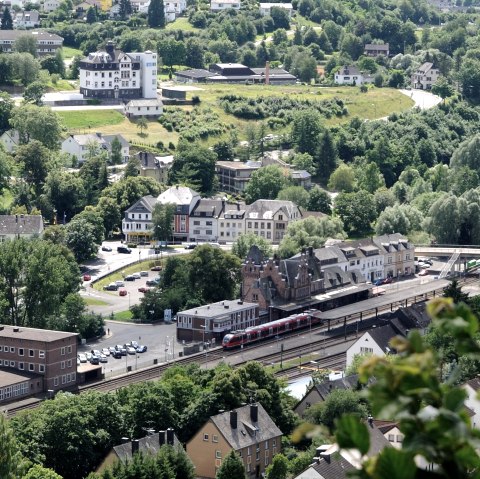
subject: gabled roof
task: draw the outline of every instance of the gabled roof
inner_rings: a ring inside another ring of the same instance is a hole
[[[43,219],[41,215],[0,215],[0,235],[39,235],[44,231]]]
[[[425,62],[417,69],[417,73],[425,74],[433,68],[434,68],[433,63],[429,62]]]
[[[366,44],[365,46],[365,50],[379,50],[388,51],[389,49],[389,43],[385,43],[387,44]]]
[[[298,208],[296,206],[292,201],[272,200],[259,199],[253,203],[247,206],[247,212],[246,217],[250,219],[273,219],[273,217],[279,210],[283,209],[287,215],[291,218],[294,210]]]
[[[192,217],[218,217],[222,212],[225,205],[223,201],[219,199],[200,199],[195,206],[192,211],[190,215]]]
[[[126,212],[146,212],[151,213],[153,210],[157,200],[154,196],[148,195],[141,198],[126,210]],[[150,221],[149,219],[145,221]],[[138,221],[140,220],[135,220]]]
[[[342,67],[335,73],[342,76],[356,75],[360,75],[361,73],[356,66],[352,65],[346,65]]]
[[[479,391],[480,389],[480,378],[478,377],[476,377],[466,382],[465,385],[467,385],[471,387],[474,391]]]
[[[14,144],[19,144],[20,140],[18,130],[15,130],[11,129],[13,130],[8,130],[3,133],[0,137],[0,139],[4,138],[6,140],[8,137],[8,140],[12,142]]]
[[[128,141],[120,134],[116,134],[118,135],[104,135],[103,138],[107,144],[111,145],[112,141],[116,138],[119,140],[123,148],[124,147],[128,147],[130,146]]]
[[[0,30],[0,41],[9,40],[15,41],[19,37],[23,35],[30,35],[34,37],[38,41],[50,40],[53,41],[62,41],[63,43],[63,38],[58,35],[48,32],[44,30]]]
[[[283,434],[267,413],[261,404],[247,405],[236,409],[237,417],[237,428],[232,428],[230,421],[231,411],[212,416],[210,420],[218,429],[222,434],[227,442],[235,451],[253,445],[281,436]],[[258,414],[256,423],[253,421],[251,415],[251,407],[258,406]]]
[[[170,203],[178,205],[190,205],[194,197],[198,197],[200,195],[190,188],[182,186],[176,185],[168,189],[159,195],[157,199],[162,204]]]
[[[356,468],[341,456],[341,455],[333,454],[329,458],[322,457],[316,463],[310,466],[315,472],[319,474],[319,479],[347,479],[347,472],[355,469]],[[302,473],[294,479],[302,479]]]
[[[369,329],[368,332],[372,338],[382,350],[385,353],[390,351],[393,349],[389,345],[390,340],[401,333],[394,328],[389,324],[383,326]]]

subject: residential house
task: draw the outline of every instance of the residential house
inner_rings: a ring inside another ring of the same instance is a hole
[[[213,479],[226,456],[233,450],[240,456],[244,464],[247,478],[262,478],[266,469],[277,453],[281,452],[281,443],[282,433],[274,423],[261,404],[250,404],[228,412],[223,412],[210,418],[193,437],[187,444],[186,450],[196,469],[197,477]]]
[[[303,416],[306,410],[319,402],[324,402],[330,393],[336,390],[357,390],[361,384],[359,381],[358,375],[350,375],[331,381],[324,381],[318,384],[314,384],[307,392],[304,397],[300,400],[294,408],[294,410],[299,416]]]
[[[348,368],[352,363],[356,355],[372,355],[381,357],[395,353],[394,349],[389,344],[392,338],[398,335],[405,336],[405,329],[399,329],[396,324],[390,323],[380,327],[374,327],[367,331],[348,348],[346,352],[346,367]]]
[[[240,235],[244,233],[245,229],[245,221],[246,207],[244,202],[238,202],[233,204],[226,204],[218,220],[218,242],[222,243],[233,242],[237,240]]]
[[[308,190],[312,187],[312,185],[311,181],[312,175],[306,171],[304,170],[292,170],[290,174],[291,181],[293,182],[295,186],[300,186]]]
[[[142,438],[131,440],[127,438],[123,438],[122,444],[113,447],[96,470],[97,473],[101,473],[106,469],[111,467],[118,462],[126,463],[131,461],[134,455],[138,453],[156,456],[161,447],[165,445],[169,445],[175,447],[183,447],[175,434],[173,428],[157,432],[148,431],[148,435]]]
[[[266,200],[260,199],[246,207],[245,222],[245,233],[253,233],[262,237],[268,241],[278,245],[283,238],[289,224],[303,218],[297,205],[290,201],[276,200]]]
[[[172,155],[164,156],[158,156],[149,152],[141,151],[134,156],[139,160],[140,164],[139,174],[143,177],[149,177],[153,178],[160,183],[167,184],[168,182],[168,173],[172,165],[174,158]]]
[[[152,239],[153,229],[152,215],[154,207],[158,199],[154,197],[149,195],[141,198],[125,211],[125,216],[122,222],[122,230],[125,236],[125,241],[128,243],[133,243],[150,242]]]
[[[0,242],[13,239],[24,238],[29,239],[43,236],[44,227],[42,215],[16,215],[0,215]]]
[[[8,130],[3,133],[0,137],[0,142],[8,153],[13,153],[17,147],[20,143],[20,139],[19,134],[17,130]]]
[[[150,4],[150,0],[131,0],[132,11],[135,12],[143,13],[147,13],[149,4]]]
[[[45,0],[43,4],[43,10],[48,13],[56,10],[60,6],[61,2],[60,0]]]
[[[91,7],[92,7],[100,11],[101,7],[101,2],[98,0],[84,0],[84,1],[76,5],[74,11],[75,11],[75,15],[79,18],[83,18]]]
[[[129,152],[130,146],[127,140],[121,135],[107,135],[103,136],[100,132],[95,134],[70,135],[61,143],[61,150],[75,157],[79,163],[83,163],[87,159],[89,154],[93,151],[97,151],[106,150],[109,154],[111,151],[111,144],[114,138],[117,138],[121,144],[121,155],[124,162],[127,162],[129,158]]]
[[[56,51],[63,46],[63,38],[58,35],[42,30],[0,30],[0,50],[4,53],[11,53],[13,49],[16,40],[23,35],[29,35],[36,39],[37,46],[37,53],[39,56],[50,55],[55,55]]]
[[[400,449],[404,438],[404,434],[400,430],[398,426],[398,422],[392,421],[381,420],[377,420],[373,419],[374,424],[394,448]]]
[[[15,29],[27,29],[36,28],[40,26],[40,18],[38,10],[32,10],[30,11],[23,11],[16,13],[13,19],[13,25]]]
[[[382,55],[388,57],[390,53],[389,50],[389,44],[387,43],[385,44],[366,44],[364,48],[364,55],[369,57],[373,57],[375,58]]]
[[[167,0],[164,2],[165,12],[174,12],[176,17],[180,16],[186,9],[187,7],[187,0]]]
[[[259,314],[258,305],[254,303],[245,302],[241,300],[227,300],[202,306],[183,311],[177,313],[177,339],[180,341],[205,341],[221,343],[223,337],[231,331],[243,329],[257,325]]]
[[[225,200],[217,199],[200,199],[194,207],[189,217],[189,221],[190,241],[218,242],[219,236],[218,227],[219,219],[223,212],[226,204]]]
[[[471,412],[470,416],[472,426],[476,428],[480,428],[480,401],[479,397],[480,385],[480,377],[477,376],[462,385],[462,389],[466,392],[467,396],[465,400],[465,405]]]
[[[217,161],[215,167],[216,174],[219,180],[219,190],[236,194],[241,194],[244,192],[245,188],[253,173],[262,166],[260,162],[249,161],[244,163],[240,161]]]
[[[261,16],[267,16],[271,15],[271,9],[275,7],[276,8],[280,8],[286,10],[290,17],[292,16],[293,12],[293,7],[291,3],[260,3],[259,11]]]
[[[345,65],[335,72],[334,76],[334,80],[336,84],[343,85],[352,85],[359,86],[366,82],[366,78],[363,72],[359,71],[357,67],[353,65]]]
[[[122,99],[157,99],[157,54],[150,51],[127,53],[115,48],[113,41],[108,41],[105,50],[98,51],[90,54],[79,62],[80,93],[89,98]]]
[[[383,277],[398,277],[411,275],[415,273],[414,256],[415,258],[415,246],[403,235],[399,233],[395,233],[374,237],[372,239],[373,243],[384,250],[384,268]]]
[[[130,118],[141,117],[141,116],[148,117],[159,117],[163,112],[163,104],[161,100],[157,98],[158,99],[144,99],[130,100],[127,104],[125,108],[125,112],[126,116]]]
[[[168,189],[157,197],[157,201],[162,204],[166,204],[170,203],[176,205],[176,209],[174,219],[174,227],[172,236],[174,241],[188,241],[190,232],[189,227],[189,217],[200,198],[199,194],[190,188],[177,185]]]
[[[440,70],[434,66],[434,64],[430,62],[425,62],[416,70],[412,77],[412,87],[417,89],[430,90],[437,81],[440,76]]]
[[[76,385],[76,379],[77,361],[76,363],[78,334],[13,326],[1,325],[0,330],[0,361],[1,365],[0,378],[0,403],[6,402],[42,392],[55,391]]]
[[[210,5],[210,9],[212,12],[216,12],[228,9],[232,9],[239,10],[241,5],[241,1],[239,0],[211,0]]]

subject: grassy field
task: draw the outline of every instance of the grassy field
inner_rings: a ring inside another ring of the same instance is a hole
[[[200,30],[199,29],[194,27],[189,23],[187,18],[183,17],[178,17],[174,22],[170,23],[167,24],[165,28],[167,30],[179,30],[196,32]]]
[[[64,46],[62,49],[63,57],[65,59],[69,59],[74,57],[75,56],[79,55],[83,56],[83,52],[80,50],[73,48]]]
[[[61,118],[65,126],[69,129],[73,129],[78,130],[115,125],[121,124],[125,118],[118,110],[85,110],[83,111],[63,111],[57,112]]]
[[[56,84],[54,84],[50,81],[48,84],[49,89],[51,89],[54,91],[67,91],[76,90],[76,87],[73,85],[67,80],[60,79]]]
[[[117,321],[126,322],[134,322],[133,320],[133,316],[130,310],[126,310],[128,311],[123,311],[115,313],[113,316],[113,318],[109,318],[109,319],[113,319]]]
[[[108,303],[102,300],[95,298],[87,297],[83,297],[83,299],[86,305],[89,306],[106,306],[109,304]]]

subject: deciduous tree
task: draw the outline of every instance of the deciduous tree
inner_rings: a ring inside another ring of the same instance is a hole
[[[275,199],[281,190],[288,185],[289,181],[284,172],[277,165],[269,165],[255,171],[252,175],[245,189],[245,197],[248,204],[252,203],[259,199]]]
[[[272,249],[270,243],[264,238],[259,236],[252,233],[247,233],[241,235],[234,243],[232,247],[232,253],[238,257],[242,260],[246,258],[249,251],[252,246],[257,246],[263,254],[265,258],[269,258],[272,253]]]
[[[362,236],[368,234],[371,230],[372,223],[377,217],[373,195],[361,189],[360,191],[352,193],[340,193],[335,199],[335,212],[343,222],[348,233]]]
[[[216,479],[244,479],[246,474],[245,468],[243,462],[238,454],[233,450],[231,450],[223,461],[221,465],[216,474]]]

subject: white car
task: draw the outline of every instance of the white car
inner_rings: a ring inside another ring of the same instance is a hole
[[[78,358],[80,362],[81,363],[85,363],[87,362],[87,358],[85,354],[84,353],[80,353],[78,354]]]
[[[119,287],[123,287],[125,286],[124,281],[120,280],[117,280],[116,282],[115,280],[115,284]]]
[[[136,279],[141,279],[141,274],[137,272],[138,273],[133,273],[132,276]]]
[[[102,353],[98,356],[99,358],[100,363],[107,363],[108,361],[108,359],[106,355]]]
[[[109,348],[103,348],[101,351],[101,353],[105,355],[106,356],[110,356],[110,352]]]

